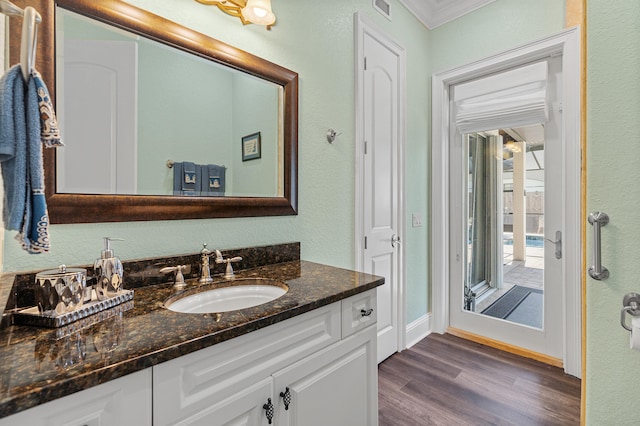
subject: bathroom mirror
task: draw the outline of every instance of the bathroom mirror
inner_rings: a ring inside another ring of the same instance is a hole
[[[223,84],[201,81],[206,86],[217,86],[218,93],[231,86],[240,88],[238,92],[218,96],[210,114],[206,113],[207,101],[200,98],[202,91],[194,93],[195,86],[176,89],[167,76],[147,75],[131,79],[140,87],[154,83],[164,86],[149,100],[139,92],[125,117],[137,116],[131,125],[137,144],[124,156],[125,172],[118,169],[101,189],[73,184],[78,178],[106,164],[105,159],[113,149],[107,149],[103,141],[95,147],[84,146],[75,157],[61,150],[45,150],[45,169],[49,214],[52,223],[74,223],[282,215],[297,214],[297,117],[298,77],[296,73],[118,0],[91,1],[79,0],[24,0],[15,2],[21,7],[32,5],[40,11],[44,21],[38,28],[37,66],[54,96],[58,92],[57,107],[63,129],[67,131],[69,119],[87,106],[87,100],[77,105],[72,104],[86,88],[76,87],[76,95],[68,95],[66,89],[87,73],[63,66],[66,57],[75,48],[80,34],[91,34],[90,39],[115,39],[135,53],[132,68],[168,70],[170,64],[200,75],[199,79],[216,77],[224,80]],[[75,177],[64,172],[79,162],[93,165]],[[11,26],[11,63],[18,53],[19,42]],[[75,141],[91,138],[87,129],[82,132],[71,126]],[[172,120],[168,129],[167,118],[182,115],[182,120]],[[115,184],[115,177],[130,176]],[[97,131],[102,137],[112,129]],[[223,127],[223,122],[234,122],[233,126]],[[148,121],[160,115],[160,121]],[[163,63],[162,67],[148,65],[153,64]]]

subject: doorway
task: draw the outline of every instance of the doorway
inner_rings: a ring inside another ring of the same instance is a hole
[[[356,14],[356,126],[356,268],[361,271],[385,277],[385,284],[377,288],[378,363],[404,348],[405,317],[403,252],[404,216],[404,186],[403,182],[404,142],[403,116],[405,99],[405,50],[361,14]]]
[[[518,346],[558,359],[562,358],[562,339],[561,328],[555,326],[562,321],[562,264],[560,207],[562,203],[561,181],[556,180],[554,185],[546,185],[562,166],[561,142],[557,136],[555,123],[559,114],[551,114],[549,123],[469,133],[460,136],[463,148],[452,152],[461,154],[460,158],[451,157],[451,181],[460,185],[452,185],[452,227],[460,227],[462,233],[451,232],[451,283],[460,283],[450,286],[450,327]],[[455,192],[464,193],[467,197],[456,197]],[[463,241],[457,241],[457,235],[462,235]],[[460,180],[452,174],[461,174]]]
[[[551,225],[548,211],[544,219],[546,238],[552,242],[545,242],[545,263],[544,274],[548,274],[547,260],[555,260],[556,231],[562,231],[562,255],[559,272],[560,280],[552,287],[563,296],[546,302],[559,304],[560,321],[544,329],[559,330],[560,349],[549,356],[529,348],[528,333],[514,333],[512,342],[489,336],[486,340],[517,353],[527,354],[550,363],[563,366],[567,373],[579,377],[581,373],[581,321],[580,261],[581,257],[580,232],[580,105],[579,29],[573,28],[555,35],[433,76],[432,137],[432,198],[431,221],[432,237],[433,331],[444,334],[452,326],[454,306],[450,292],[460,281],[453,274],[457,254],[450,242],[450,232],[456,228],[460,234],[454,240],[464,242],[461,226],[454,226],[455,218],[451,200],[452,188],[462,183],[455,181],[454,174],[449,168],[449,159],[453,157],[456,149],[462,149],[462,136],[481,129],[463,129],[458,137],[450,124],[452,115],[451,104],[453,86],[551,58],[558,59],[562,71],[555,75],[558,99],[547,106],[559,114],[558,140],[562,142],[556,145],[561,151],[561,166],[554,169],[557,174],[545,179],[561,191],[561,201],[557,206],[560,213],[554,216],[558,222]],[[519,127],[525,124],[512,122],[488,126],[483,129],[502,130]],[[500,320],[489,329],[498,329],[512,322]],[[461,301],[454,310],[464,313],[464,307]],[[469,334],[483,336],[477,329]],[[550,156],[546,145],[545,160]],[[527,331],[537,327],[525,327]],[[485,316],[475,314],[479,319]]]
[[[533,256],[527,256],[526,241],[528,236],[531,243],[553,241],[551,233],[564,233],[562,217],[562,175],[563,157],[559,103],[560,83],[558,76],[562,74],[561,58],[553,57],[536,61],[457,84],[452,87],[451,111],[450,194],[451,221],[449,233],[450,261],[450,327],[455,329],[525,349],[546,357],[553,364],[562,364],[562,330],[557,326],[563,319],[562,257],[543,256],[535,265],[544,270],[542,282],[536,284],[524,274],[534,277],[537,268],[532,268]],[[527,214],[527,200],[534,201],[544,199],[545,214],[541,217]],[[495,295],[500,297],[487,306],[482,302]],[[502,294],[510,279],[515,279],[515,285]],[[504,253],[511,251],[511,262],[505,262]],[[536,188],[543,195],[534,198]],[[556,184],[544,187],[545,180]],[[500,123],[498,128],[488,127]],[[505,239],[510,247],[505,247]]]

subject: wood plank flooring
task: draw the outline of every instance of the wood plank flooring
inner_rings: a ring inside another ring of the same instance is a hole
[[[410,349],[394,355],[379,365],[379,426],[410,426],[433,425],[455,426],[472,425],[580,425],[580,379],[564,374],[561,369],[450,335],[441,335],[433,333]]]

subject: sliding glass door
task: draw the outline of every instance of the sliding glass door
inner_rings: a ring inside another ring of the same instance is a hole
[[[502,203],[500,191],[502,178],[502,164],[500,160],[500,149],[497,134],[486,133],[482,134],[474,133],[464,136],[468,160],[467,177],[467,189],[468,199],[465,207],[467,220],[467,233],[468,237],[467,248],[466,277],[464,285],[464,309],[470,311],[476,311],[476,301],[490,292],[501,287],[502,279],[502,237],[499,230],[502,226]]]

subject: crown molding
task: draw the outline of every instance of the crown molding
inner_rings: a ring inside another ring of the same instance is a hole
[[[424,24],[430,30],[434,29],[444,24],[493,2],[494,0],[400,0],[400,2]]]

